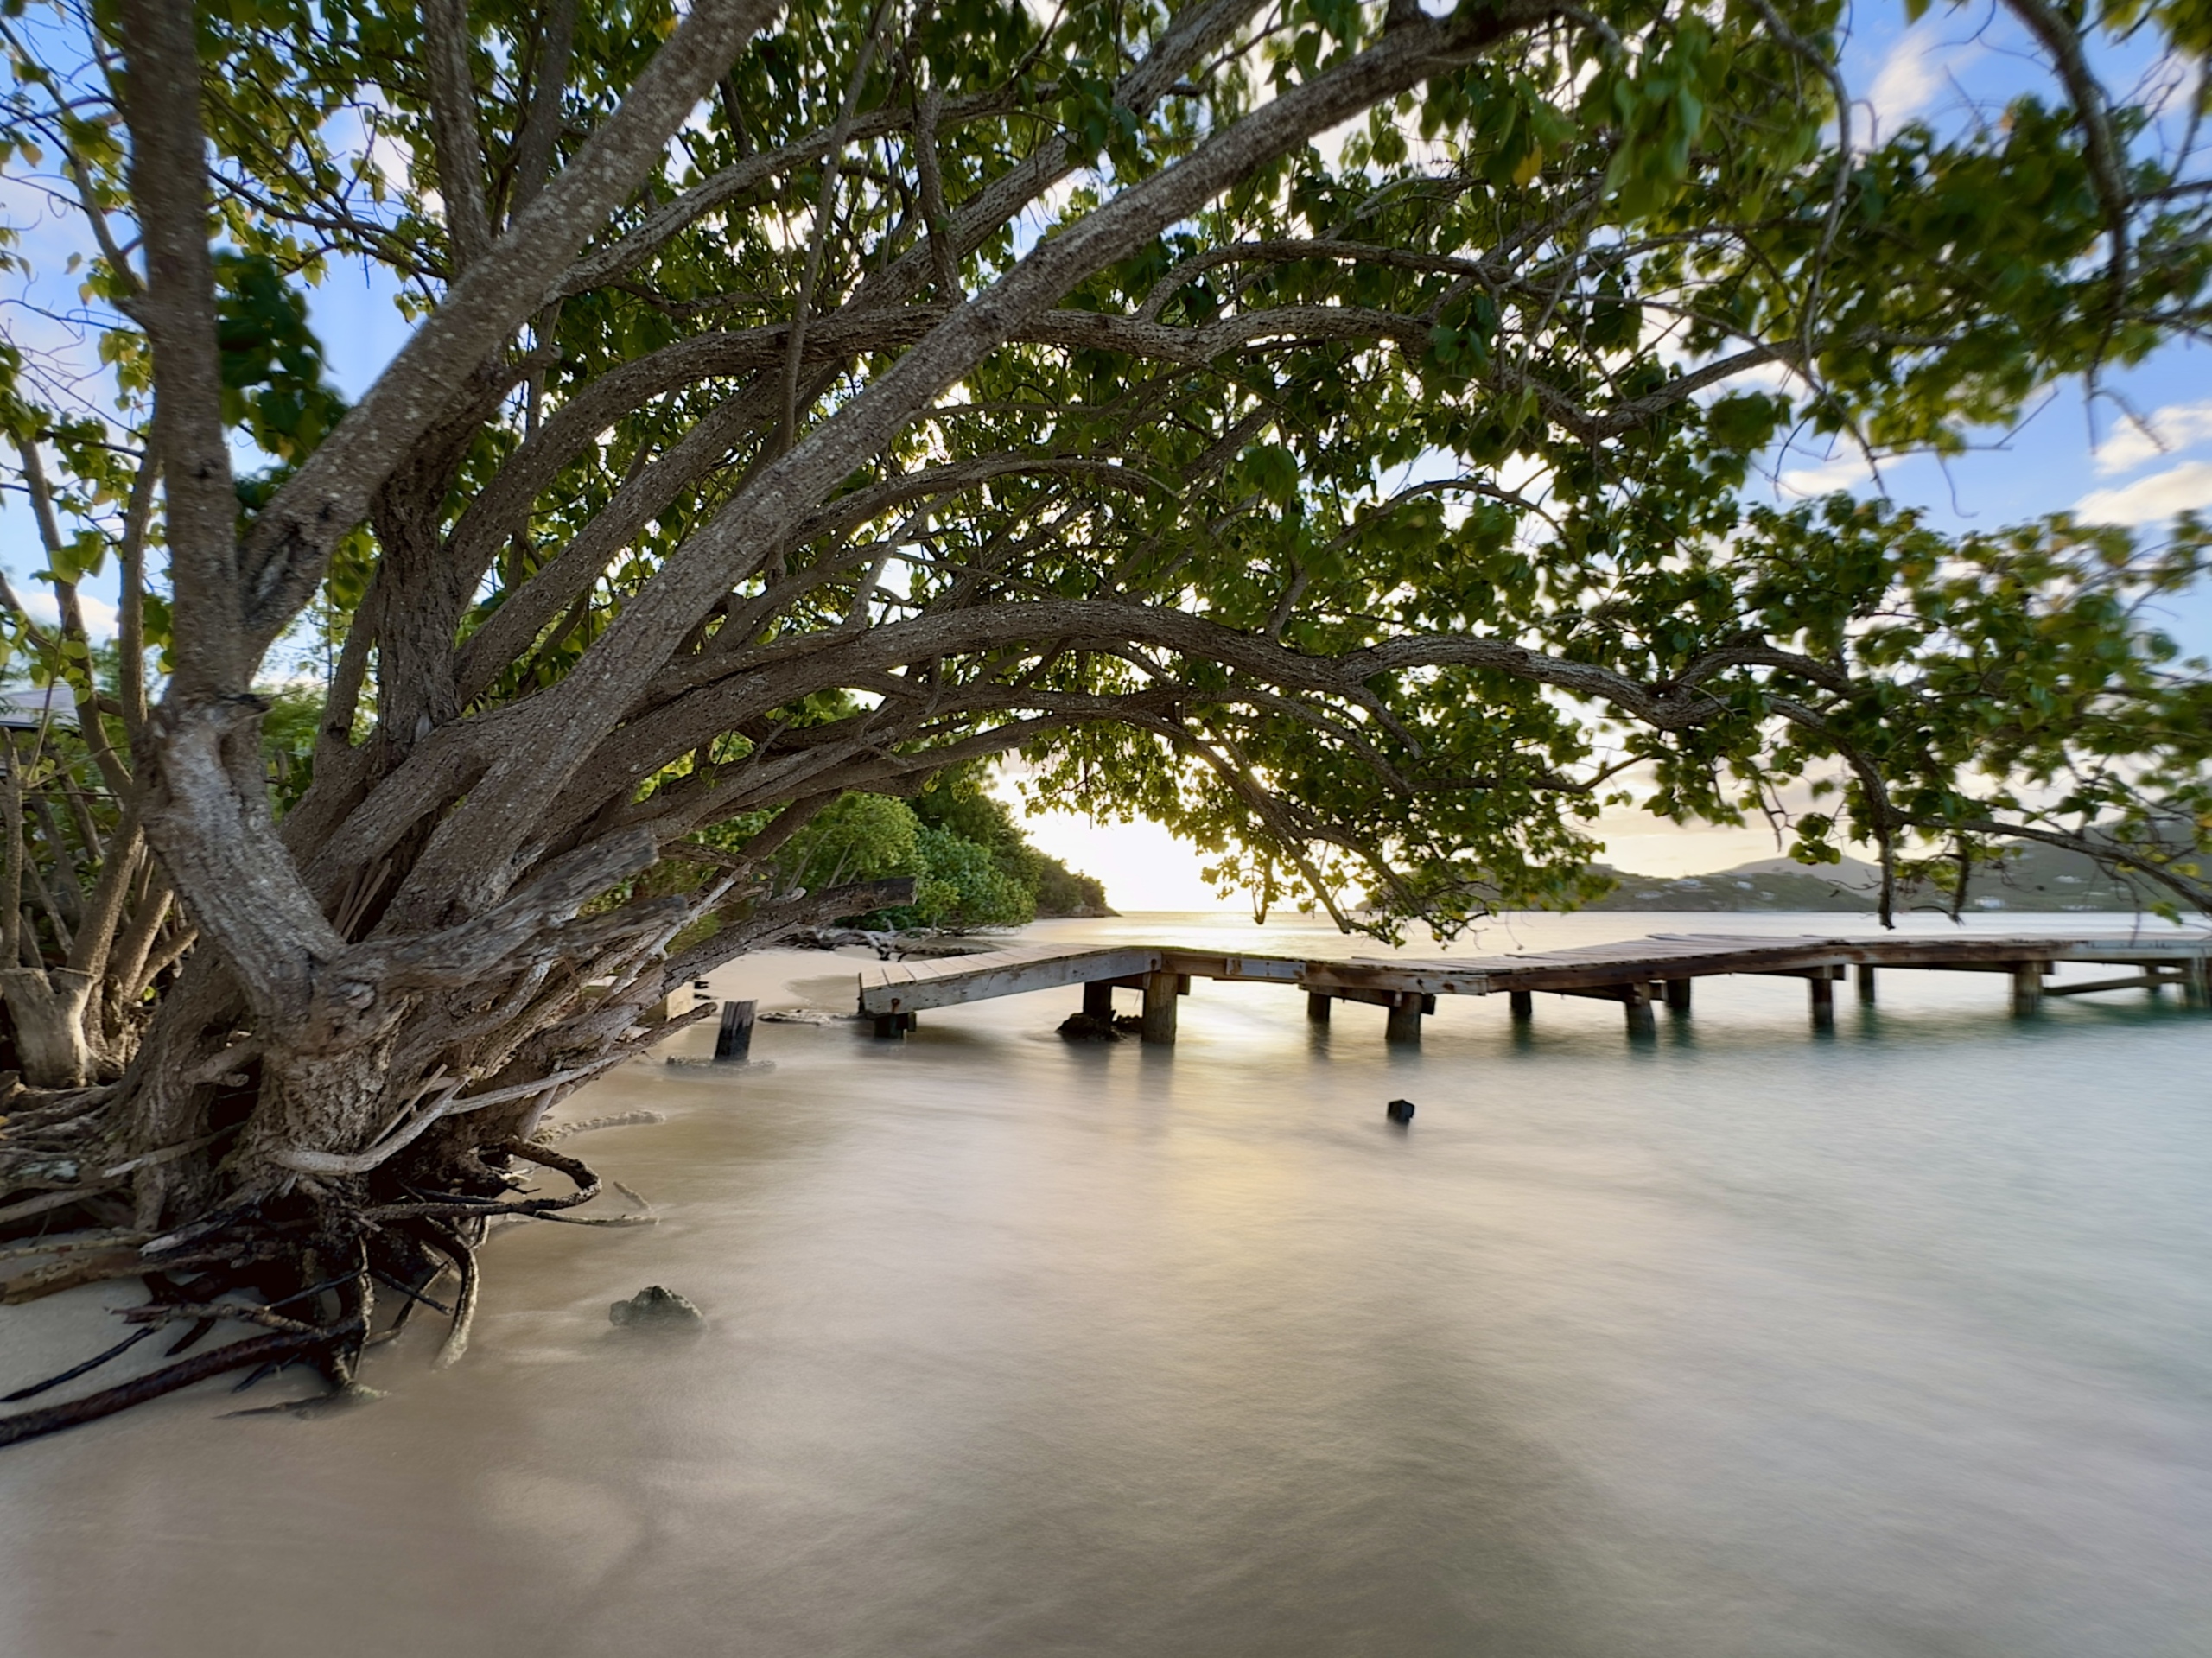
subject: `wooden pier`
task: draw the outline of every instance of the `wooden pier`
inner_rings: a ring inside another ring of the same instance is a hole
[[[1018,946],[983,955],[873,967],[860,975],[859,1010],[881,1036],[901,1036],[922,1012],[976,1001],[1082,985],[1084,1012],[1110,1017],[1118,987],[1142,994],[1142,1040],[1164,1045],[1175,1040],[1178,1001],[1198,979],[1276,984],[1306,994],[1309,1020],[1325,1023],[1337,1001],[1376,1005],[1387,1010],[1386,1040],[1415,1043],[1440,995],[1507,995],[1514,1020],[1530,1020],[1538,993],[1618,1001],[1632,1035],[1653,1032],[1657,1004],[1687,1016],[1694,980],[1726,974],[1803,979],[1814,1028],[1832,1027],[1835,985],[1853,974],[1859,1000],[1873,1001],[1878,970],[1930,970],[2007,975],[2013,1013],[2033,1013],[2044,996],[2174,988],[2190,1007],[2212,1007],[2212,933],[2178,932],[2169,935],[2087,937],[1889,936],[1868,938],[1679,934],[1542,952],[1448,960],[1336,959],[1212,952],[1165,946],[1120,946],[1081,950],[1050,945]],[[2126,969],[2119,977],[2046,983],[2061,963],[2091,963]]]

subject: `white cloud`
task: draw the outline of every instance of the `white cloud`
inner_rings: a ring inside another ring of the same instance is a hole
[[[2163,523],[2182,511],[2212,509],[2212,461],[2199,461],[2183,463],[2121,487],[2093,491],[2076,502],[2072,511],[2087,521],[2132,525]]]
[[[1954,43],[1939,39],[1939,25],[1931,20],[1913,27],[1899,38],[1885,57],[1866,99],[1873,124],[1872,142],[1879,142],[1906,123],[1923,114],[1944,86],[1949,74],[1977,55],[1982,49],[1977,42]]]
[[[60,625],[59,604],[51,588],[40,581],[22,581],[13,584],[24,611],[41,626],[51,628]],[[117,632],[118,613],[115,606],[80,588],[79,601],[88,634],[96,641],[111,639]]]
[[[87,632],[95,639],[112,638],[116,634],[119,618],[116,607],[88,593],[79,592],[79,603]]]
[[[2163,406],[2146,418],[2150,432],[2133,419],[2120,424],[2095,452],[2096,470],[2104,476],[2124,473],[2168,453],[2188,449],[2212,436],[2212,398],[2193,403]]]
[[[1722,384],[1712,388],[1710,395],[1715,398],[1756,390],[1788,392],[1794,397],[1800,396],[1808,389],[1808,384],[1790,365],[1777,361],[1768,361],[1751,365],[1732,375]]]
[[[413,159],[411,146],[386,124],[390,109],[373,95],[363,105],[349,105],[335,112],[324,126],[322,136],[340,160],[365,159],[392,191],[403,193],[410,187]]]
[[[1861,454],[1853,452],[1840,454],[1817,467],[1789,469],[1780,473],[1778,481],[1783,491],[1802,497],[1821,496],[1874,482],[1874,474]]]
[[[59,620],[58,604],[52,592],[41,584],[24,584],[17,588],[17,595],[24,611],[34,621],[45,627],[55,626]]]
[[[1517,454],[1508,457],[1496,469],[1494,482],[1502,489],[1537,499],[1548,493],[1553,473],[1552,468],[1540,458]]]

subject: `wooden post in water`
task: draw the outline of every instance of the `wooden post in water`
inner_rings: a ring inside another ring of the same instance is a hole
[[[1686,977],[1664,981],[1664,1001],[1670,1013],[1680,1015],[1687,1015],[1692,1011],[1692,993],[1693,981]]]
[[[1405,992],[1395,995],[1388,1010],[1385,1035],[1387,1042],[1418,1045],[1421,1039],[1424,999],[1419,992]]]
[[[2038,1012],[2042,1000],[2042,977],[2044,964],[2038,962],[2029,961],[2012,963],[2012,1011],[2017,1015],[2029,1015]]]
[[[1082,1012],[1086,1015],[1109,1021],[1113,1017],[1113,983],[1109,981],[1091,981],[1084,983],[1083,989]]]
[[[1876,969],[1872,965],[1861,964],[1856,967],[1857,995],[1859,1002],[1866,1005],[1873,1005],[1876,1001]]]
[[[1331,1020],[1332,998],[1324,993],[1309,992],[1307,995],[1306,1013],[1309,1022],[1319,1025],[1327,1025]]]
[[[722,1001],[715,1057],[717,1061],[734,1061],[747,1059],[754,1028],[757,1001],[747,1000]]]
[[[1143,975],[1143,1000],[1141,1041],[1147,1045],[1173,1045],[1176,1040],[1179,976],[1173,973],[1153,972]]]
[[[1516,1023],[1528,1023],[1533,1020],[1533,993],[1521,990],[1509,991],[1510,1017]]]
[[[2212,956],[2200,956],[2183,964],[2182,975],[2184,1006],[2200,1009],[2212,1007]]]
[[[1656,1020],[1652,1007],[1649,983],[1638,981],[1624,988],[1623,999],[1627,1032],[1632,1037],[1656,1035]]]
[[[1832,1031],[1834,1024],[1834,981],[1827,969],[1817,969],[1808,978],[1811,1020],[1815,1032]]]

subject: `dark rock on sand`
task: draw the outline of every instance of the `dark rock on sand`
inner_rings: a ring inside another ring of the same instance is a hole
[[[657,1285],[644,1289],[628,1301],[618,1301],[610,1305],[610,1320],[616,1326],[653,1326],[672,1328],[700,1328],[707,1323],[703,1313],[686,1297]]]

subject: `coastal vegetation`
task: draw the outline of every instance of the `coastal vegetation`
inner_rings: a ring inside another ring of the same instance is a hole
[[[916,882],[912,902],[842,918],[865,928],[897,930],[1019,927],[1039,918],[1107,915],[1104,887],[1031,846],[1007,806],[987,791],[978,768],[969,765],[938,777],[912,798],[858,792],[844,794],[825,806],[761,866],[773,886],[781,891],[831,891],[857,881],[906,877]],[[735,856],[773,820],[769,813],[756,813],[708,827],[699,841]]]
[[[1736,823],[1809,780],[1819,809],[1787,816],[1801,860],[1872,848],[1885,913],[1901,882],[2024,839],[2128,869],[2176,909],[2212,904],[2212,883],[2153,828],[2211,813],[2212,684],[2152,624],[2203,572],[2202,524],[2142,536],[2060,517],[1953,538],[1882,499],[1774,505],[1754,484],[1783,436],[1812,432],[1867,455],[1956,451],[2012,422],[2054,383],[2089,385],[2206,326],[2212,196],[2197,146],[2212,28],[2194,0],[1998,8],[2024,88],[1986,118],[1872,130],[1842,72],[1849,15],[1831,0],[1191,1],[1041,7],[988,0],[9,0],[4,129],[19,274],[72,284],[0,353],[12,511],[38,535],[48,607],[0,591],[15,664],[73,711],[12,731],[1,807],[0,981],[22,1073],[0,1111],[0,1228],[18,1239],[10,1297],[138,1277],[172,1358],[148,1376],[0,1420],[0,1442],[53,1430],[218,1372],[303,1363],[350,1390],[369,1348],[432,1305],[464,1350],[491,1217],[558,1214],[597,1193],[592,1171],[537,1136],[548,1109],[666,1034],[652,1011],[715,963],[835,917],[900,909],[973,922],[1020,912],[1023,871],[960,769],[1018,753],[1040,794],[1075,810],[1156,818],[1207,848],[1221,883],[1380,933],[1595,895],[1593,814],[1624,793],[1670,816]],[[371,272],[411,329],[372,384],[340,394],[308,302],[339,270]],[[117,653],[103,661],[86,607],[112,581]],[[312,696],[256,689],[305,661]]]

